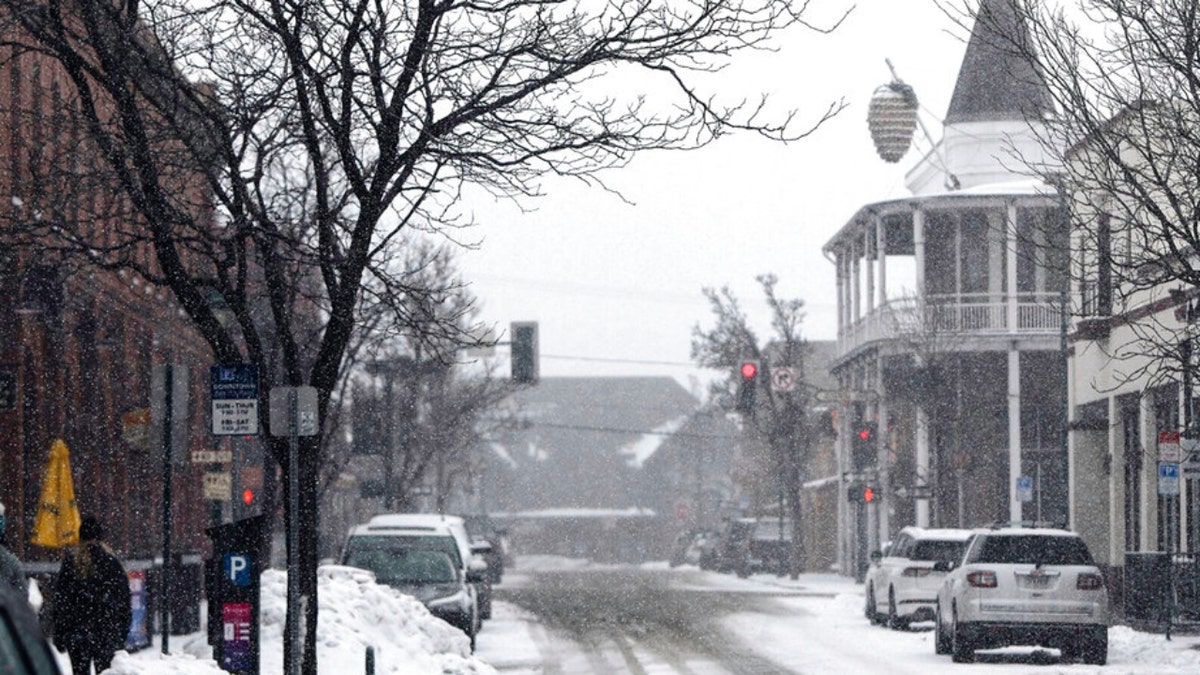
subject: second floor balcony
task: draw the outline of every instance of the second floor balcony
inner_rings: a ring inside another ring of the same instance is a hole
[[[1022,293],[1012,296],[982,293],[978,294],[929,295],[922,299],[914,297],[892,299],[846,325],[839,335],[838,355],[849,355],[873,343],[892,342],[902,349],[948,351],[962,348],[969,342],[977,344],[981,338],[1057,337],[1062,329],[1063,312],[1061,296],[1057,293]]]

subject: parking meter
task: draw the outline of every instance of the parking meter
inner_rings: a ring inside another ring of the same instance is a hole
[[[212,556],[206,563],[206,573],[208,601],[208,638],[218,664],[223,670],[240,675],[258,675],[260,647],[260,579],[263,563],[259,555],[262,549],[264,516],[246,519],[205,529],[212,542]]]

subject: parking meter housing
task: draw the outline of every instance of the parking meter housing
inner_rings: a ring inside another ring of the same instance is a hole
[[[265,521],[263,515],[209,528],[205,532],[212,542],[212,556],[205,564],[208,597],[208,642],[213,647],[215,660],[223,670],[241,675],[258,675],[260,647],[260,576],[264,566],[261,557]]]

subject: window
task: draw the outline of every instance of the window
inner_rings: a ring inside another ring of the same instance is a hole
[[[973,553],[971,563],[1008,563],[1052,565],[1093,565],[1093,560],[1084,542],[1077,537],[1071,536],[1041,535],[1031,534],[1027,535],[1004,535],[984,537],[982,543]]]

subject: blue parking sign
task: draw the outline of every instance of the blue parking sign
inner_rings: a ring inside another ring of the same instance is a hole
[[[226,579],[238,586],[248,586],[250,582],[250,556],[243,554],[238,554],[234,553],[224,555],[222,563],[222,570]]]
[[[1158,465],[1158,495],[1180,495],[1180,464],[1171,462],[1160,462]]]

